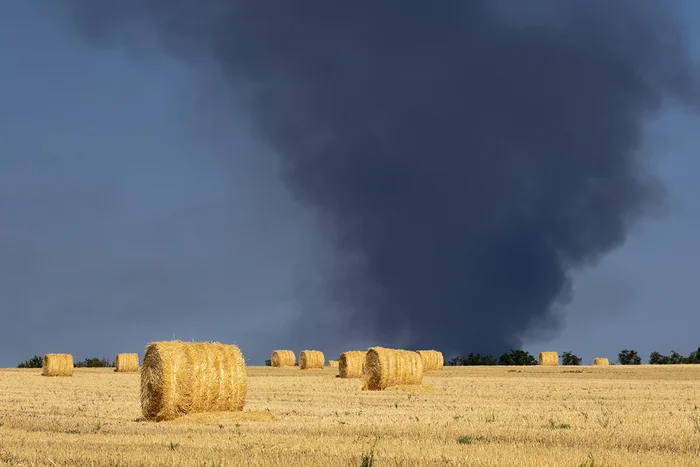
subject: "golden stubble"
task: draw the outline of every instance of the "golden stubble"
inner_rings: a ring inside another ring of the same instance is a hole
[[[700,365],[626,367],[445,367],[444,371],[424,374],[422,390],[380,391],[357,391],[357,380],[338,378],[335,367],[306,373],[295,368],[248,367],[248,393],[244,411],[233,414],[197,414],[172,422],[149,422],[142,419],[139,397],[140,379],[137,373],[118,373],[110,369],[76,369],[72,378],[41,378],[41,370],[0,369],[0,459],[7,465],[223,465],[358,466],[373,447],[377,466],[467,465],[472,466],[565,466],[594,465],[617,466],[642,465],[650,467],[700,465]]]

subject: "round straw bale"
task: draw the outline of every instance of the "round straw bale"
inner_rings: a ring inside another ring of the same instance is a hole
[[[380,347],[374,347],[369,349],[366,353],[363,383],[363,388],[370,390],[382,390],[392,386],[407,385],[419,385],[422,383],[423,371],[423,362],[419,354],[415,351],[388,349]]]
[[[300,369],[321,369],[324,367],[325,359],[324,355],[321,351],[311,350],[305,350],[300,353],[299,364]]]
[[[421,356],[423,363],[423,367],[424,371],[443,370],[444,366],[444,358],[442,352],[434,350],[418,350],[417,353]]]
[[[271,360],[271,367],[278,367],[295,366],[296,361],[296,357],[293,351],[289,350],[276,350],[272,353]]]
[[[539,365],[546,366],[559,366],[559,357],[557,352],[539,352]]]
[[[139,357],[137,353],[121,353],[116,355],[114,363],[115,368],[115,372],[139,372]]]
[[[332,368],[336,368],[340,365],[339,364],[338,360],[328,360],[328,366]]]
[[[342,378],[360,378],[363,372],[366,354],[366,351],[348,351],[341,354],[339,360],[339,376]]]
[[[74,364],[72,354],[45,354],[43,361],[43,367],[42,376],[73,376]]]
[[[593,362],[593,365],[598,366],[609,366],[609,362],[608,358],[595,358]]]
[[[152,342],[146,349],[141,370],[141,399],[142,413],[146,419],[158,421],[171,420],[189,413],[241,411],[245,402],[247,387],[247,380],[244,357],[237,346],[205,342],[195,343],[176,341]]]

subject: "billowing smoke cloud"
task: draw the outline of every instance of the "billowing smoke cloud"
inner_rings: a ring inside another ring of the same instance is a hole
[[[135,43],[152,33],[165,51],[193,64],[215,63],[237,93],[247,96],[248,109],[261,138],[281,156],[284,178],[299,200],[318,211],[340,254],[357,257],[351,269],[338,270],[327,282],[329,296],[354,310],[355,331],[367,332],[383,344],[442,349],[449,353],[471,351],[498,352],[519,344],[525,330],[557,328],[557,308],[570,298],[570,274],[624,243],[630,226],[646,214],[663,193],[642,157],[644,125],[670,99],[696,107],[698,83],[679,25],[661,2],[538,2],[537,8],[506,1],[449,0],[439,1],[229,1],[189,2],[124,0],[119,2],[75,1],[72,15],[86,38],[97,43],[114,40]]]

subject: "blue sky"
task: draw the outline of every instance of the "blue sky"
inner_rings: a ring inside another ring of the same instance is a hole
[[[312,213],[298,206],[279,180],[275,160],[257,140],[243,112],[230,112],[236,101],[221,101],[212,81],[165,57],[155,61],[117,50],[89,48],[72,34],[67,24],[32,3],[15,1],[0,4],[0,280],[0,366],[12,366],[36,353],[69,352],[79,359],[142,350],[149,341],[175,338],[237,342],[251,362],[260,365],[274,348],[322,348],[331,356],[351,345],[362,349],[373,341],[340,342],[333,336],[342,331],[343,309],[311,323],[303,323],[305,307],[334,307],[319,297],[323,270],[335,261],[326,239],[318,233]],[[550,339],[526,340],[526,351],[572,350],[587,362],[600,355],[614,359],[621,348],[636,348],[645,360],[651,351],[687,353],[700,347],[697,278],[700,264],[694,254],[700,227],[697,175],[700,171],[699,117],[671,111],[649,126],[646,148],[669,193],[666,213],[637,225],[626,244],[593,267],[575,274],[574,301],[565,308],[564,330]],[[700,7],[691,0],[683,3],[690,30],[700,31]],[[700,32],[692,35],[695,56],[700,58]],[[308,327],[303,337],[289,331]],[[240,152],[241,158],[225,157]]]

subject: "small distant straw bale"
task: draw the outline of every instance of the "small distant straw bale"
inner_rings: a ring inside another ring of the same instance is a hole
[[[72,354],[45,354],[43,361],[43,367],[42,376],[73,376],[74,364]]]
[[[596,366],[609,366],[609,362],[608,358],[595,358],[593,362],[593,365]]]
[[[324,355],[321,351],[311,350],[305,350],[300,353],[299,364],[300,370],[309,369],[323,369],[325,361]]]
[[[434,370],[439,371],[443,370],[444,366],[444,358],[442,352],[434,350],[418,350],[417,353],[421,356],[423,363],[423,368],[424,372]]]
[[[368,350],[366,354],[363,382],[362,387],[369,390],[383,390],[389,387],[395,386],[412,385],[419,385],[422,383],[423,371],[423,362],[420,355],[416,352],[405,350],[390,349],[379,347],[373,347]]]
[[[559,366],[559,357],[557,352],[539,352],[539,365],[544,366]]]
[[[295,366],[296,361],[296,357],[293,351],[289,350],[276,350],[272,353],[271,360],[271,366],[276,367],[282,367],[291,366],[291,367]]]
[[[166,341],[150,343],[146,349],[141,370],[141,403],[143,416],[148,420],[161,421],[172,420],[189,413],[218,412],[234,412],[243,410],[247,388],[247,378],[244,357],[237,346],[218,343],[198,342]]]
[[[339,361],[337,360],[328,360],[328,366],[332,368],[336,368],[339,367]]]
[[[137,353],[121,353],[116,355],[114,363],[115,368],[115,372],[139,372],[139,357]]]
[[[348,351],[341,354],[339,360],[339,376],[342,378],[358,378],[362,377],[366,355],[367,351]]]

